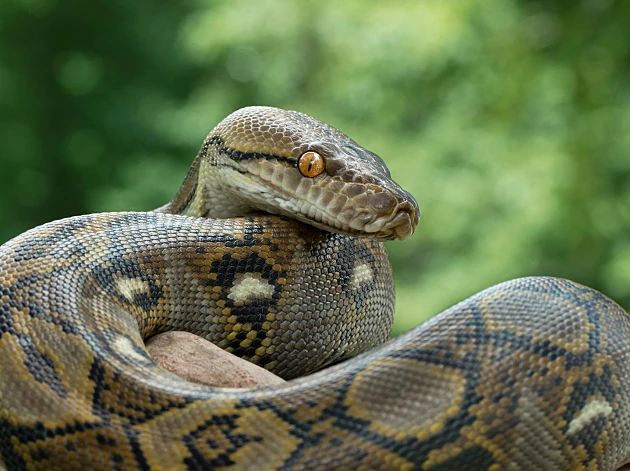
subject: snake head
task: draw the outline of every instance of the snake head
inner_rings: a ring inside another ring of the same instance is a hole
[[[221,218],[246,215],[254,211],[263,211],[290,217],[328,231],[383,240],[406,239],[414,232],[419,216],[419,210],[416,200],[395,182],[383,160],[376,154],[367,150],[336,129],[303,113],[267,107],[247,107],[234,112],[222,121],[208,136],[198,158],[198,180],[195,189],[195,196],[188,198],[189,204],[184,214]]]

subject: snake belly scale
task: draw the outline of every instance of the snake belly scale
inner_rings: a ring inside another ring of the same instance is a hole
[[[630,454],[630,319],[618,305],[598,292],[566,280],[538,277],[508,281],[471,297],[397,339],[387,341],[393,317],[394,291],[390,265],[382,241],[408,238],[416,227],[419,212],[415,200],[395,183],[382,160],[335,129],[302,113],[252,106],[231,114],[210,133],[173,201],[153,212],[96,214],[55,221],[22,234],[0,248],[0,466],[10,470],[193,470],[216,469],[271,470],[359,469],[368,470],[614,470],[628,461]],[[288,379],[304,376],[279,386],[247,390],[211,388],[187,382],[157,366],[147,353],[142,339],[166,330],[187,330]]]

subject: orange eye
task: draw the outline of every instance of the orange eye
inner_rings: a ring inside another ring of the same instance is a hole
[[[298,162],[298,167],[303,176],[311,178],[317,177],[319,175],[325,170],[325,165],[324,160],[322,156],[316,152],[309,151],[304,153],[299,157]]]

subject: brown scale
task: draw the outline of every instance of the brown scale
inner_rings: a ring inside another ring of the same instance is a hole
[[[490,470],[570,470],[613,471],[630,457],[630,321],[625,311],[600,293],[566,280],[536,277],[509,281],[475,295],[397,339],[378,346],[388,337],[393,315],[394,290],[390,266],[381,240],[410,237],[418,221],[417,202],[393,181],[382,160],[327,124],[297,112],[257,107],[236,111],[211,132],[174,200],[156,212],[98,214],[57,221],[25,233],[0,248],[0,466],[12,470],[368,469]],[[187,382],[158,367],[145,352],[143,338],[173,329],[191,331],[290,379],[356,355],[343,363],[283,385],[256,390],[217,389]]]

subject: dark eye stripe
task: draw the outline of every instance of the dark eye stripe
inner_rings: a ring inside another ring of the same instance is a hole
[[[207,153],[208,146],[216,146],[220,152],[236,161],[256,159],[275,160],[279,162],[288,164],[294,167],[298,166],[297,159],[261,153],[251,152],[244,152],[225,146],[223,141],[220,136],[215,135],[208,138],[204,144],[202,152]]]
[[[225,147],[219,148],[220,152],[228,156],[233,160],[238,161],[256,159],[275,160],[282,163],[285,163],[293,167],[297,167],[297,159],[278,156],[271,154],[267,154],[252,152],[243,152]]]

